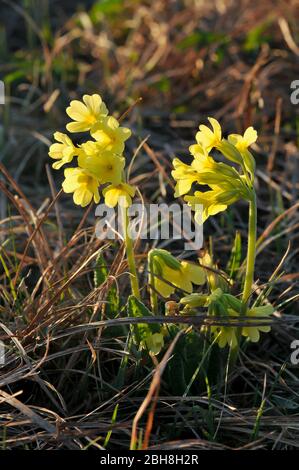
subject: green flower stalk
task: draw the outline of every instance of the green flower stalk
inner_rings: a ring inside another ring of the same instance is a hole
[[[243,135],[233,134],[229,135],[227,139],[223,138],[221,127],[217,120],[209,118],[212,129],[204,125],[200,125],[196,137],[196,144],[190,146],[189,150],[192,156],[191,165],[181,162],[178,158],[174,158],[172,175],[176,182],[175,197],[183,197],[195,212],[195,220],[199,223],[203,223],[211,216],[226,210],[228,206],[241,199],[248,201],[249,207],[248,246],[247,250],[246,267],[242,297],[242,301],[222,292],[219,286],[209,283],[212,293],[208,301],[203,295],[185,297],[180,302],[185,305],[183,313],[190,311],[196,305],[201,305],[204,299],[211,315],[222,316],[224,318],[257,315],[270,315],[274,309],[262,307],[251,310],[249,303],[253,285],[256,249],[257,211],[254,184],[255,161],[253,156],[248,149],[257,139],[257,132],[250,126]],[[241,336],[246,336],[252,341],[259,341],[258,331],[268,332],[271,327],[234,327],[229,325],[221,327],[212,327],[211,332],[218,336],[218,343],[221,348],[229,344],[231,351],[231,362],[234,363],[238,354]],[[219,162],[210,155],[212,148],[221,153],[228,163]],[[192,192],[193,183],[204,186],[210,189]],[[217,293],[217,301],[215,301],[213,291]],[[202,211],[198,211],[198,207],[202,207]],[[234,163],[233,167],[230,162]]]
[[[123,207],[119,206],[122,213],[122,217],[124,234],[124,239],[126,248],[126,252],[128,264],[130,275],[130,279],[132,294],[138,299],[140,299],[140,293],[138,277],[136,268],[134,252],[133,243],[129,228],[129,224],[128,211],[127,207]]]
[[[149,282],[150,302],[153,313],[156,315],[158,314],[158,298],[157,293],[155,289],[155,275],[156,275],[155,271],[154,254],[154,250],[150,250],[148,254],[148,258],[149,278]]]
[[[254,282],[254,275],[256,251],[256,241],[257,221],[257,217],[256,194],[254,188],[252,188],[252,196],[249,202],[249,210],[248,233],[248,240],[246,262],[246,267],[244,284],[242,296],[242,307],[240,311],[240,317],[244,316],[248,314],[248,305],[252,290],[252,286]],[[230,367],[233,367],[237,359],[239,351],[240,344],[242,333],[242,327],[238,327],[236,334],[236,344],[231,344],[230,359]],[[270,330],[270,326],[269,328],[266,332]],[[271,309],[271,314],[273,309]]]
[[[246,271],[242,299],[244,305],[247,305],[251,294],[251,291],[254,280],[254,272],[256,252],[256,241],[257,219],[256,194],[254,189],[252,189],[252,197],[249,203],[249,216],[248,239],[248,243],[246,263]]]

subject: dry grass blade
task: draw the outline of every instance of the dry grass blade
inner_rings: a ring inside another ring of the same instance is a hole
[[[181,330],[176,336],[170,345],[163,358],[156,368],[153,377],[149,390],[143,402],[137,412],[134,418],[133,422],[130,447],[132,450],[136,449],[137,441],[137,427],[140,420],[146,409],[154,398],[154,401],[149,418],[150,420],[147,426],[147,430],[144,442],[142,448],[145,449],[148,447],[150,433],[152,425],[153,414],[156,401],[158,396],[161,378],[163,374],[164,370],[178,340],[183,333]]]

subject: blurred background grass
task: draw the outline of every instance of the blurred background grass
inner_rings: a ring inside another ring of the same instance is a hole
[[[299,58],[298,1],[265,1],[261,2],[226,0],[206,2],[199,0],[166,1],[112,0],[82,1],[30,0],[16,1],[0,0],[0,77],[6,85],[6,107],[1,106],[1,159],[10,169],[14,177],[34,192],[43,178],[48,146],[54,130],[63,129],[67,119],[65,109],[70,100],[87,93],[99,92],[118,115],[141,96],[142,102],[128,118],[139,139],[150,133],[152,145],[168,157],[172,152],[185,151],[193,137],[199,122],[212,115],[221,120],[226,129],[241,130],[250,124],[257,126],[263,143],[262,162],[266,164],[272,149],[275,119],[279,113],[281,119],[280,138],[275,151],[283,150],[285,141],[292,140],[296,145],[298,108],[290,103],[290,83],[299,76]]]

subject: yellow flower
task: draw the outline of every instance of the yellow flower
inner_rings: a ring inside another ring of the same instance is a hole
[[[72,162],[74,156],[78,155],[78,150],[74,145],[72,141],[66,134],[59,132],[54,132],[54,139],[58,142],[51,145],[49,149],[49,156],[57,161],[53,163],[52,168],[57,169],[61,168],[64,164]]]
[[[228,137],[229,142],[233,144],[240,152],[246,149],[254,143],[256,142],[257,138],[257,132],[252,126],[248,128],[247,128],[243,136],[238,134],[230,134]]]
[[[206,251],[203,256],[202,255],[201,262],[202,266],[207,268],[206,273],[208,284],[211,290],[214,291],[218,288],[222,280],[222,277],[217,274],[218,270],[218,266],[214,263],[212,258],[210,254]]]
[[[91,141],[81,145],[82,151],[78,159],[79,166],[89,171],[97,177],[101,184],[109,183],[118,184],[122,181],[122,174],[125,164],[125,160],[124,158],[110,152],[99,149],[96,142],[91,142]]]
[[[198,158],[200,160],[212,163],[212,162],[215,163],[211,156],[210,157],[208,152],[205,147],[203,147],[198,141],[197,144],[190,145],[189,150],[189,151],[194,158]]]
[[[251,327],[244,327],[242,330],[242,335],[247,337],[253,342],[258,342],[260,338],[260,332],[264,332],[266,333],[270,331],[272,327],[268,326],[255,326]],[[266,306],[256,307],[248,310],[246,314],[247,316],[252,317],[266,317],[272,314],[273,312],[273,308],[270,304]],[[252,320],[256,322],[256,319]]]
[[[233,326],[212,326],[211,329],[212,334],[213,333],[214,337],[217,337],[217,341],[220,348],[224,348],[227,345],[232,347],[232,348],[236,347],[238,343],[236,334],[237,332],[237,328]],[[232,309],[228,309],[227,312],[230,316],[234,317],[238,317],[239,315],[237,312]],[[222,318],[225,320],[225,317]]]
[[[188,293],[192,293],[193,289],[193,284],[200,285],[204,284],[206,278],[205,273],[202,267],[193,263],[185,261],[179,261],[165,250],[154,250],[158,254],[154,256],[154,274],[156,275],[154,278],[155,288],[162,296],[166,298],[173,294],[176,287]],[[169,282],[169,284],[163,281],[164,280]]]
[[[227,345],[232,347],[233,348],[237,346],[236,328],[232,327],[221,327],[220,329],[213,331],[214,335],[217,336],[220,332],[220,334],[217,340],[218,344],[220,348],[224,348]],[[215,328],[216,327],[212,327],[211,329]]]
[[[148,336],[144,341],[142,345],[147,347],[150,353],[154,355],[158,355],[163,347],[164,345],[164,338],[162,334],[160,333],[153,333]]]
[[[190,166],[182,162],[176,157],[173,161],[174,170],[171,173],[173,177],[177,182],[175,188],[175,192],[173,196],[178,197],[188,193],[193,183],[198,180],[198,175],[196,171]]]
[[[234,317],[236,318],[241,316],[242,302],[238,299],[228,294],[221,294],[216,302],[214,314],[217,316],[221,315],[225,321],[225,317]],[[233,347],[237,345],[237,341],[236,334],[237,328],[233,326],[211,326],[211,331],[216,337],[220,332],[220,335],[217,341],[220,347],[225,347],[226,344],[230,345],[231,341]],[[264,326],[247,326],[242,328],[242,335],[246,337],[253,342],[258,342],[260,338],[260,332],[268,332],[272,329],[269,324]],[[266,306],[256,307],[247,310],[246,315],[248,317],[253,317],[253,323],[257,321],[259,317],[267,317],[273,313],[273,308],[270,304]],[[230,304],[234,308],[229,308]],[[250,321],[250,319],[245,321]]]
[[[233,187],[239,183],[239,175],[236,170],[232,167],[226,164],[221,162],[217,162],[204,151],[198,151],[200,145],[194,145],[190,147],[191,154],[192,152],[194,156],[194,159],[191,166],[198,174],[197,180],[199,184],[206,184],[210,185],[214,184],[218,184],[222,186],[226,186],[228,185]]]
[[[80,168],[67,168],[64,172],[65,179],[62,184],[62,187],[65,193],[74,193],[73,196],[74,203],[83,207],[87,206],[93,198],[95,203],[98,203],[100,199],[98,188],[99,184],[99,180],[91,174],[85,170]]]
[[[193,183],[197,182],[200,184],[207,184],[207,182],[202,180],[202,175],[204,172],[208,176],[221,180],[222,176],[218,176],[216,171],[218,168],[217,163],[208,154],[200,144],[196,144],[189,147],[190,152],[194,157],[194,159],[190,165],[183,163],[177,157],[173,161],[174,170],[172,172],[173,177],[177,182],[174,195],[176,198],[189,192]]]
[[[255,161],[253,155],[249,152],[248,147],[255,143],[257,139],[257,131],[252,127],[248,127],[245,131],[243,136],[236,134],[232,134],[228,136],[228,141],[235,146],[242,156],[246,167],[249,172],[253,175],[255,168]]]
[[[194,158],[190,166],[175,158],[173,161],[174,170],[172,172],[172,176],[177,182],[175,189],[175,197],[181,196],[189,192],[193,183],[197,182],[198,184],[211,186],[216,185],[224,191],[236,189],[241,189],[243,185],[242,181],[237,171],[232,167],[224,163],[215,161],[208,153],[201,144],[196,144],[189,147],[189,149]]]
[[[124,183],[121,183],[117,185],[113,184],[109,186],[103,190],[103,194],[105,198],[105,204],[109,207],[114,207],[118,204],[123,207],[127,207],[131,206],[132,202],[132,198],[135,196],[136,188],[128,184]]]
[[[99,94],[94,94],[92,95],[83,95],[83,104],[80,100],[75,100],[71,101],[70,106],[66,110],[68,115],[74,122],[68,123],[66,127],[69,132],[84,132],[90,130],[94,125],[98,121],[107,115],[108,111],[105,104]]]
[[[195,218],[197,223],[200,224],[204,223],[208,218],[210,216],[215,215],[220,212],[225,211],[228,205],[227,203],[221,202],[219,200],[220,197],[223,196],[223,189],[219,187],[215,186],[213,190],[204,192],[196,191],[193,196],[186,196],[184,198],[195,212],[196,213]]]
[[[199,130],[196,135],[196,141],[208,152],[214,147],[215,147],[221,142],[222,134],[221,127],[219,123],[216,119],[208,117],[208,119],[212,127],[213,131],[205,125],[200,125]]]
[[[120,128],[119,123],[113,116],[109,116],[102,119],[96,124],[92,127],[91,133],[92,137],[96,140],[101,148],[118,154],[122,154],[125,146],[124,142],[131,136],[131,131],[129,128],[121,127]]]

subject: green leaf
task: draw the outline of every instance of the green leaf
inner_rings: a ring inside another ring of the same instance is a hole
[[[96,259],[96,262],[94,272],[94,284],[96,288],[97,288],[103,284],[106,280],[108,276],[108,269],[103,257],[102,253],[100,253]]]
[[[242,247],[241,236],[239,231],[236,231],[234,242],[232,249],[230,258],[227,265],[227,270],[231,279],[235,279],[241,264],[242,252]]]
[[[138,299],[133,295],[130,295],[128,299],[128,312],[129,316],[136,317],[140,317],[153,316],[152,312]]]

